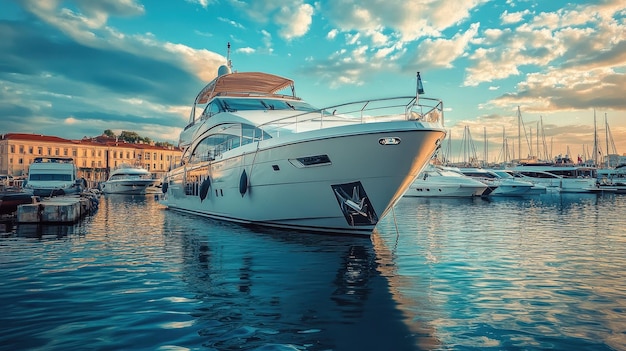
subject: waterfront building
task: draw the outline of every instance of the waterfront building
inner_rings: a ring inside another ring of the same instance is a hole
[[[86,137],[79,140],[73,140],[52,136],[23,133],[7,133],[0,136],[0,174],[6,174],[18,178],[25,178],[29,166],[36,157],[72,157],[78,169],[78,176],[88,181],[91,185],[95,185],[107,179],[110,172],[117,167],[123,164],[138,165],[150,171],[154,179],[160,179],[168,170],[170,166],[180,162],[181,156],[181,150],[176,147],[166,147],[143,143],[127,143],[104,135],[91,138]]]

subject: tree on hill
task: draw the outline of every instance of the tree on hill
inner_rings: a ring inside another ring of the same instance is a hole
[[[146,144],[151,144],[152,140],[148,137],[141,137],[138,133],[129,131],[122,131],[120,135],[116,136],[114,132],[109,129],[105,129],[102,135],[112,138],[117,138],[117,140],[122,141],[128,143],[138,143],[142,142]],[[170,142],[156,142],[155,145],[158,146],[164,146],[166,147],[173,146]]]
[[[172,143],[166,142],[155,142],[155,146],[162,147],[173,147],[174,145]]]

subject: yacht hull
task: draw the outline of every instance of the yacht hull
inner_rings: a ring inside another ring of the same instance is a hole
[[[444,184],[420,184],[418,183],[411,186],[408,191],[403,195],[406,197],[475,197],[481,196],[487,187],[485,186],[458,185]]]
[[[146,194],[146,189],[152,185],[156,181],[145,179],[137,179],[135,180],[109,181],[102,183],[101,188],[102,192],[106,194],[118,194],[139,195]]]
[[[377,223],[391,208],[407,189],[432,156],[446,132],[439,128],[426,128],[416,121],[360,124],[355,128],[300,133],[289,137],[265,140],[246,145],[224,153],[220,159],[182,166],[170,172],[163,188],[164,195],[162,203],[171,209],[208,217],[241,223],[307,231],[370,235]]]

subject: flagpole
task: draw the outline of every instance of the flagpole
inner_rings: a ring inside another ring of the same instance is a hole
[[[416,96],[416,105],[419,105],[419,98],[420,94],[424,94],[424,90],[420,74],[419,70],[417,73]]]

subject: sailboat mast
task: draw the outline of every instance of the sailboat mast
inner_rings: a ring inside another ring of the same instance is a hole
[[[518,156],[521,160],[521,113],[519,105],[518,108]]]
[[[487,164],[488,160],[488,149],[487,140],[486,127],[483,127],[484,133],[484,159],[483,166],[484,168]],[[608,149],[608,146],[607,147]]]
[[[598,151],[599,153],[598,146],[597,128],[596,117],[596,112],[594,108],[594,141],[593,154],[594,166],[596,166],[597,168],[598,162]]]
[[[608,126],[607,115],[605,112],[605,130],[606,148],[606,167],[608,168],[610,167],[609,156],[609,135]]]

